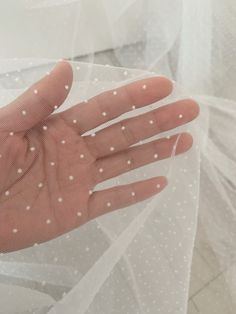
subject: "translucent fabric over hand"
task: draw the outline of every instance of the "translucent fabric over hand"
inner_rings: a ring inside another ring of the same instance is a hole
[[[174,82],[174,89],[171,95],[164,99],[142,108],[128,112],[115,120],[108,121],[102,128],[127,118],[141,114],[179,100],[191,97],[201,105],[201,115],[198,120],[149,138],[146,142],[188,131],[194,136],[193,148],[183,155],[177,156],[174,145],[170,158],[156,161],[105,181],[95,188],[99,190],[138,181],[155,176],[167,176],[168,184],[162,192],[146,200],[99,217],[82,226],[55,239],[23,250],[0,255],[0,277],[1,313],[60,313],[102,313],[168,313],[179,314],[187,313],[188,299],[194,295],[189,286],[194,274],[191,270],[194,254],[200,249],[194,244],[196,236],[201,246],[208,245],[216,258],[227,290],[231,313],[235,312],[235,248],[236,229],[235,206],[236,167],[235,122],[236,114],[234,85],[236,80],[234,56],[236,35],[235,30],[235,6],[232,0],[223,1],[159,0],[102,1],[98,3],[93,1],[40,1],[26,0],[13,4],[9,3],[1,11],[3,40],[0,54],[1,60],[0,103],[3,107],[36,81],[50,71],[59,58],[68,58],[73,69],[73,81],[72,88],[65,102],[58,112],[71,108],[76,103],[82,103],[105,90],[114,90],[128,83],[153,76],[169,76]],[[10,25],[9,21],[18,12],[19,25]],[[110,49],[109,59],[101,57],[100,51]],[[214,313],[206,308],[198,309],[205,313]],[[218,304],[219,311],[224,312],[223,304]],[[96,133],[101,128],[90,130]],[[27,38],[32,40],[28,46]]]

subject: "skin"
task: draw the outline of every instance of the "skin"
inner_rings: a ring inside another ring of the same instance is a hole
[[[69,92],[73,79],[72,67],[65,61],[60,61],[51,73],[32,86],[13,102],[0,109],[0,252],[8,252],[25,248],[37,243],[45,242],[78,227],[99,216],[149,198],[162,191],[167,186],[167,178],[159,176],[127,185],[117,186],[105,190],[93,191],[97,184],[103,181],[142,166],[171,156],[173,148],[177,143],[176,154],[182,154],[191,148],[193,140],[190,134],[184,133],[167,138],[163,138],[144,144],[132,145],[156,134],[172,129],[196,119],[199,113],[199,106],[195,101],[188,99],[178,101],[133,118],[125,119],[101,130],[94,135],[83,135],[88,131],[127,112],[153,103],[169,95],[172,90],[172,82],[162,77],[154,77],[138,81],[112,91],[104,92],[85,103],[77,104],[71,108],[59,113],[52,113],[55,109],[63,104]]]

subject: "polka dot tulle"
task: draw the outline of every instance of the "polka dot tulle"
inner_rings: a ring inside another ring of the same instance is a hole
[[[57,186],[57,193],[48,196],[52,205],[52,211],[48,212],[44,208],[38,209],[33,198],[27,194],[27,181],[24,200],[18,210],[24,212],[26,220],[41,210],[42,214],[35,222],[35,231],[44,228],[45,236],[65,224],[66,232],[59,237],[41,244],[36,241],[34,245],[22,251],[1,255],[2,262],[30,263],[34,268],[32,280],[47,294],[53,295],[59,302],[54,308],[60,312],[60,300],[69,308],[74,301],[80,313],[142,313],[141,308],[145,309],[145,313],[168,313],[167,309],[171,308],[167,294],[176,299],[181,300],[183,291],[187,291],[186,271],[190,264],[190,251],[195,230],[195,216],[197,208],[197,182],[195,178],[199,170],[198,156],[199,152],[195,147],[186,154],[190,159],[177,158],[172,150],[168,151],[169,159],[163,153],[167,146],[167,142],[172,140],[174,145],[178,138],[172,139],[174,132],[165,135],[165,142],[155,142],[146,148],[147,165],[141,153],[138,160],[133,153],[145,144],[160,139],[162,115],[144,117],[142,128],[132,135],[128,120],[138,109],[142,115],[156,108],[154,103],[143,108],[132,103],[126,113],[115,121],[111,119],[111,111],[104,108],[95,116],[103,126],[92,129],[88,136],[91,145],[97,141],[96,151],[90,153],[82,142],[73,143],[72,138],[84,128],[83,121],[75,114],[66,120],[66,125],[71,126],[71,135],[56,133],[49,145],[57,145],[58,149],[56,156],[51,155],[43,161],[45,169],[62,180],[64,186]],[[96,80],[92,80],[94,90],[84,96],[82,88],[84,83],[74,79],[73,89],[63,107],[53,105],[53,110],[60,112],[71,107],[72,98],[78,103],[81,95],[81,106],[90,106],[92,95],[101,91],[105,82],[96,74]],[[122,94],[115,85],[135,76],[135,72],[118,70],[114,68],[113,72],[120,75],[120,81],[106,82],[106,89],[110,90],[115,102]],[[33,179],[33,193],[40,198],[41,193],[46,193],[53,181],[47,181],[42,172],[41,178]],[[170,181],[164,190],[164,182],[154,181],[150,189],[130,183],[145,180],[157,176],[167,176]],[[45,139],[60,130],[49,120],[39,126],[39,132]],[[97,186],[88,186],[85,179],[91,170],[91,163],[100,153],[102,157],[94,170]],[[69,167],[63,176],[57,171],[61,165],[61,153],[70,149],[74,152],[68,158],[77,157],[75,166],[68,160],[63,161],[63,167]],[[106,128],[117,122],[121,123],[113,129],[118,134],[105,142],[101,138],[105,122]],[[18,222],[8,231],[13,240],[22,236],[26,227]],[[36,142],[29,145],[30,158],[39,158],[41,152],[46,149]],[[86,203],[80,203],[81,195],[95,203],[96,196],[100,201],[88,210]],[[15,165],[15,171],[18,176],[24,178],[28,170],[20,165]],[[185,130],[183,113],[176,111],[174,119]],[[121,156],[121,145],[129,146],[141,137],[130,151]],[[5,198],[11,199],[18,191],[13,187],[5,191]],[[71,62],[74,71],[81,71],[88,66]],[[147,83],[139,85],[140,93],[147,93],[151,88]],[[21,116],[28,119],[31,113],[30,108],[21,110]],[[75,193],[68,198],[66,190],[75,189]],[[149,142],[142,137],[142,132],[148,132]],[[38,97],[43,91],[33,90],[34,97]],[[112,164],[107,168],[106,159],[110,156]],[[66,84],[62,88],[67,92],[71,88]],[[46,266],[45,272],[41,270],[39,263]],[[62,267],[67,275],[61,278]],[[122,188],[110,192],[111,187]],[[107,192],[106,196],[101,193],[104,188]],[[11,138],[18,135],[11,131]],[[77,300],[72,301],[74,292]],[[119,141],[118,135],[122,137],[124,141]],[[4,150],[1,154],[1,161],[4,157]],[[157,102],[156,109],[161,104]],[[51,273],[47,273],[47,266]]]

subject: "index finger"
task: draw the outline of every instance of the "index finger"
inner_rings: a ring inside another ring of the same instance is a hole
[[[116,118],[129,111],[149,105],[158,101],[169,95],[172,91],[173,85],[171,81],[164,77],[150,77],[152,78],[143,79],[115,89],[104,92],[92,98],[86,102],[81,103],[65,111],[60,113],[61,117],[68,123],[75,126],[80,134],[82,134],[106,122]]]

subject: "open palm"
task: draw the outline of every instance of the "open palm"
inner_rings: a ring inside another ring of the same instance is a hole
[[[159,100],[168,95],[172,89],[172,82],[162,77],[155,77],[135,82],[115,90],[105,92],[63,112],[51,114],[65,101],[72,83],[73,76],[70,64],[65,61],[59,63],[51,73],[36,83],[10,104],[0,109],[0,252],[12,251],[30,246],[36,243],[47,241],[75,228],[101,215],[146,199],[160,192],[167,184],[166,177],[154,177],[143,181],[99,191],[93,191],[94,187],[99,183],[135,168],[169,157],[178,138],[176,154],[185,153],[192,145],[192,138],[190,134],[177,135],[134,146],[139,141],[186,123],[196,118],[199,112],[199,106],[192,100],[182,100],[162,107],[141,115],[121,121],[90,135],[83,135],[88,131],[131,110],[142,107]]]

